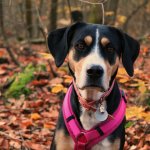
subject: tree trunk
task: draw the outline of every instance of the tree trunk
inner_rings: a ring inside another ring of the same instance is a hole
[[[3,2],[1,0],[0,5],[0,25],[1,33],[3,34],[4,33],[4,29],[3,16]]]
[[[57,28],[57,10],[58,0],[51,0],[51,4],[50,17],[49,16],[50,20],[49,18],[50,22],[49,27],[49,31],[53,30]]]
[[[32,28],[32,0],[27,0],[25,1],[26,9],[26,21],[27,27],[29,34],[29,36],[31,39],[33,34],[32,31],[33,33]]]
[[[147,6],[148,0],[144,0],[144,2],[132,11],[132,13],[128,16],[126,21],[123,26],[124,31],[126,31],[127,33],[128,25],[133,16],[142,8],[143,8],[146,4]]]
[[[104,8],[106,8],[106,12],[110,12],[113,14],[109,16],[110,15],[106,16],[105,21],[106,19],[106,21],[105,25],[106,24],[114,25],[116,20],[117,10],[119,2],[119,0],[110,0],[110,1],[106,3],[106,7]]]

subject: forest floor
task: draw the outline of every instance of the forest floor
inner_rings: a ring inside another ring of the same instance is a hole
[[[15,65],[9,56],[5,48],[0,48],[0,150],[49,150],[57,122],[59,111],[63,98],[72,79],[68,74],[68,70],[66,64],[59,68],[56,68],[52,58],[47,54],[44,53],[46,49],[44,45],[32,45],[32,56],[27,49],[21,46],[19,52],[14,50],[15,55],[19,57],[17,59],[23,67],[19,67]],[[118,71],[117,79],[120,84],[120,87],[127,93],[127,112],[126,135],[125,150],[146,150],[150,149],[150,64],[150,45],[142,45],[140,55],[135,66],[135,74],[133,78],[129,78],[122,66],[121,65]]]

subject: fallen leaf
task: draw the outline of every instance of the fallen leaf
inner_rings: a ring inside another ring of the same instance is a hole
[[[54,59],[50,53],[38,52],[38,55],[43,58],[47,60],[51,59],[54,60]]]
[[[21,149],[21,143],[17,141],[10,141],[9,143],[11,147],[18,149]]]
[[[6,121],[0,121],[0,126],[4,125],[5,123],[6,125]]]
[[[21,127],[23,128],[26,128],[33,125],[32,120],[28,119],[25,119],[27,120],[23,120],[21,123]]]
[[[53,85],[60,84],[64,81],[62,80],[64,79],[57,77],[55,78],[51,80],[50,80],[49,84],[53,86]]]
[[[33,80],[31,83],[31,85],[38,86],[43,86],[48,84],[49,82],[50,81],[46,79],[43,79],[39,80]]]
[[[61,84],[59,84],[55,85],[53,88],[52,86],[51,92],[57,94],[63,90],[64,88],[65,87]]]
[[[25,146],[26,144],[28,148],[35,150],[45,150],[45,146],[44,146],[41,144],[34,143],[30,141],[25,141]]]
[[[121,83],[125,83],[129,81],[129,79],[127,78],[121,78],[123,79],[119,79],[120,84]]]
[[[31,115],[31,119],[36,120],[40,119],[42,117],[37,113],[32,113]]]
[[[127,120],[131,119],[131,118],[135,117],[139,119],[144,119],[146,121],[150,122],[150,112],[144,112],[145,109],[143,107],[131,106],[127,108],[126,113]]]
[[[54,130],[56,126],[56,124],[52,122],[46,122],[48,123],[44,123],[44,128],[45,128],[49,129]]]

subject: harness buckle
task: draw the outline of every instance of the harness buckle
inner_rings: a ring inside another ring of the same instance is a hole
[[[75,148],[76,146],[75,150],[86,150],[86,146],[88,142],[87,138],[86,137],[84,132],[82,132],[77,136],[76,141],[76,142],[75,146],[76,144]]]
[[[84,144],[87,144],[88,141],[86,137],[84,132],[81,132],[77,137],[76,139],[78,143],[79,142],[80,142]]]

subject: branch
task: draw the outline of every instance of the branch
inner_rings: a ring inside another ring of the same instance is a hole
[[[134,10],[133,11],[127,18],[127,19],[123,27],[124,30],[127,31],[127,27],[129,22],[136,13],[148,3],[148,0],[143,0],[145,1]]]

